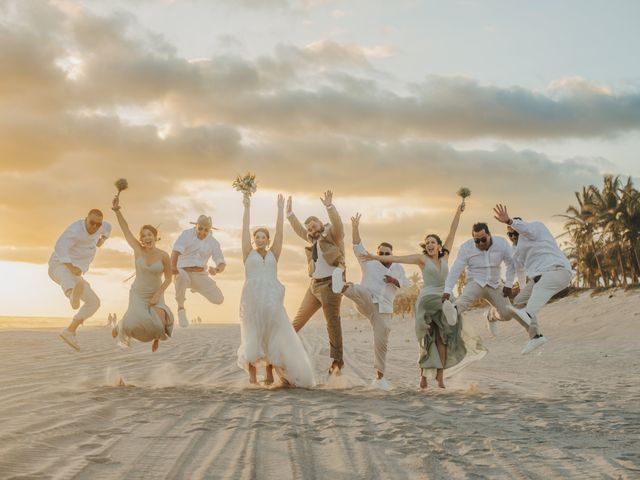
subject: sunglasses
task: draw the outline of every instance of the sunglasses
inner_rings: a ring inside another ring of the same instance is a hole
[[[519,236],[519,233],[517,232],[507,232],[507,236],[510,238],[517,237]]]
[[[203,232],[209,232],[211,229],[207,227],[201,226],[197,226],[197,230]]]
[[[488,241],[488,237],[483,237],[481,238],[474,238],[474,240],[475,244],[486,243]]]
[[[101,227],[103,223],[101,222],[96,222],[92,220],[88,220],[89,225],[96,227]]]
[[[379,256],[389,256],[392,254],[388,252],[379,252],[379,254],[378,252]]]

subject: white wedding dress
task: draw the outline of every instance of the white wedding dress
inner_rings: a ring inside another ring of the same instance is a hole
[[[238,365],[247,371],[250,363],[257,366],[273,365],[277,373],[290,383],[299,387],[313,387],[315,383],[312,366],[308,356],[300,339],[294,330],[284,307],[284,287],[277,278],[277,261],[272,252],[268,251],[264,259],[256,250],[252,250],[245,262],[245,282],[242,293],[240,308],[241,330],[241,342],[238,352]]]

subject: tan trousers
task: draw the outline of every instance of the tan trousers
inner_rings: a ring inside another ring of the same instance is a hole
[[[570,283],[572,276],[572,272],[561,267],[544,272],[537,283],[530,279],[526,285],[514,299],[514,305],[518,308],[524,308],[531,318],[531,325],[529,328],[529,334],[531,338],[540,333],[537,318],[538,313],[548,302],[554,295],[567,287]]]
[[[322,307],[327,326],[330,348],[330,355],[332,359],[341,362],[343,361],[343,353],[342,334],[340,312],[340,307],[342,295],[333,293],[332,288],[332,284],[331,280],[319,282],[313,279],[309,287],[298,310],[293,322],[293,326],[296,332],[303,328],[312,316]]]
[[[470,280],[465,287],[461,296],[456,300],[455,305],[459,314],[467,310],[476,299],[481,298],[487,300],[498,312],[499,316],[499,320],[506,321],[514,318],[525,330],[529,331],[529,326],[518,317],[513,315],[508,308],[511,304],[508,298],[503,295],[502,287],[493,288],[488,285],[482,287],[477,282]]]
[[[373,299],[369,291],[361,285],[353,284],[344,292],[344,296],[350,299],[355,303],[357,310],[369,320],[373,329],[374,339],[374,368],[378,371],[384,374],[385,370],[388,341],[391,328],[392,317],[392,313],[380,313],[378,304],[373,302]]]
[[[178,269],[179,274],[175,276],[175,282],[176,300],[179,305],[183,305],[186,298],[186,292],[187,288],[202,295],[210,302],[214,304],[222,304],[224,300],[224,296],[214,280],[209,276],[206,270],[202,272],[188,272],[182,269]]]
[[[74,275],[64,264],[58,263],[49,263],[48,274],[53,281],[61,286],[67,298],[77,282],[84,282],[84,287],[82,295],[80,298],[82,305],[78,312],[74,315],[73,320],[78,321],[83,321],[94,315],[100,307],[100,300],[87,281],[81,276]]]

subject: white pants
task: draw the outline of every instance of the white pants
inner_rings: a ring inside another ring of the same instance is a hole
[[[83,293],[80,299],[82,303],[81,307],[73,318],[73,320],[82,322],[94,315],[100,306],[100,300],[87,281],[81,276],[76,276],[63,264],[56,262],[51,262],[49,266],[48,274],[53,281],[62,287],[65,296],[70,297],[70,292],[78,282],[83,282],[84,286]]]
[[[531,325],[529,329],[529,333],[531,338],[539,334],[539,326],[536,318],[538,313],[548,302],[555,294],[565,289],[570,283],[573,273],[562,267],[558,267],[543,273],[537,283],[530,279],[526,285],[514,299],[514,305],[519,308],[523,308],[531,318]]]
[[[389,334],[391,329],[392,313],[380,313],[378,304],[373,302],[373,299],[369,291],[365,287],[355,284],[349,287],[343,294],[355,303],[357,310],[369,320],[373,329],[374,339],[374,368],[384,374],[386,363],[386,358]]]
[[[186,297],[186,291],[188,287],[193,292],[199,293],[210,302],[214,304],[222,304],[224,300],[223,294],[212,278],[208,274],[206,270],[202,272],[188,272],[179,268],[178,273],[175,277],[176,300],[179,306],[184,304]]]
[[[500,320],[505,321],[509,320],[513,318],[520,323],[528,332],[529,326],[518,317],[512,314],[508,308],[511,304],[508,298],[503,295],[502,287],[494,288],[488,285],[482,287],[477,282],[470,280],[465,287],[461,296],[456,300],[455,305],[459,314],[461,314],[469,308],[477,298],[482,298],[488,301],[498,312],[499,318],[492,317],[490,321]]]

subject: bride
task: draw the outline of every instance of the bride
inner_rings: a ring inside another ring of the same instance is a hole
[[[310,361],[300,339],[293,328],[284,307],[284,287],[277,278],[277,263],[282,251],[284,211],[284,197],[279,194],[277,203],[278,209],[276,231],[271,247],[269,249],[270,235],[266,228],[258,228],[253,233],[253,248],[250,230],[250,196],[245,194],[243,200],[244,208],[242,242],[243,257],[245,266],[245,282],[242,293],[240,309],[241,329],[241,342],[238,352],[238,365],[249,373],[250,384],[257,384],[256,368],[263,365],[266,369],[265,385],[274,383],[273,372],[274,368],[284,384],[289,384],[301,387],[312,387],[315,383],[313,372]]]

